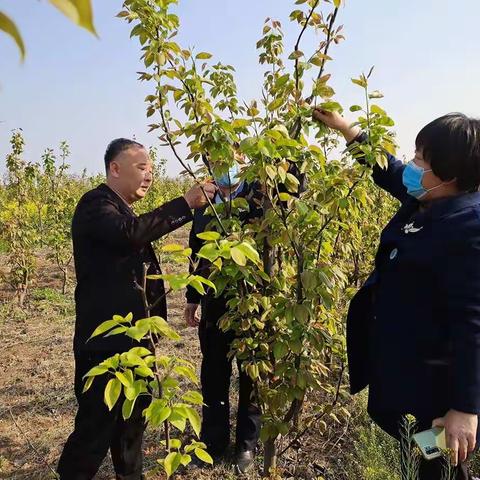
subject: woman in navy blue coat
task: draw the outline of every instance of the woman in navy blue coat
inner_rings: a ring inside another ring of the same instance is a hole
[[[474,451],[478,435],[478,416],[480,412],[480,192],[480,121],[461,114],[449,114],[435,120],[421,130],[416,139],[415,158],[405,164],[392,156],[388,156],[388,168],[373,167],[372,175],[375,183],[398,199],[401,207],[382,232],[373,272],[351,302],[347,322],[347,343],[351,392],[356,393],[369,386],[368,411],[373,420],[388,433],[399,439],[398,422],[404,414],[411,413],[417,418],[420,430],[443,425],[456,469],[456,479],[471,479],[464,462],[469,452]],[[337,113],[314,110],[314,118],[341,132],[349,144],[365,141],[367,137]],[[420,480],[437,480],[441,479],[441,460],[421,461]]]

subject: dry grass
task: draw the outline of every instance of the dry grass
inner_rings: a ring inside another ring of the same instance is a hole
[[[53,478],[49,467],[54,468],[66,438],[72,430],[76,404],[72,389],[73,371],[72,340],[74,321],[74,310],[71,287],[67,297],[58,293],[60,279],[52,265],[40,257],[40,269],[37,287],[32,293],[25,308],[20,310],[7,300],[9,293],[5,285],[0,290],[0,341],[2,348],[0,360],[0,478],[17,479],[39,479]],[[348,437],[348,426],[329,426],[327,433],[322,435],[316,430],[309,432],[301,442],[287,452],[280,465],[283,478],[310,480],[324,477],[328,479],[341,478],[343,469],[340,455]],[[183,339],[172,347],[176,354],[190,360],[199,368],[201,360],[196,331],[186,327],[183,321],[184,298],[181,292],[169,297],[169,319]],[[179,474],[176,478],[183,480],[226,480],[236,478],[231,465],[226,463],[215,468]],[[148,431],[145,438],[145,465],[148,470],[155,465],[155,461],[160,455],[158,432]],[[106,459],[96,478],[102,480],[114,478],[110,459]],[[171,236],[170,241],[186,244],[186,230],[183,229]],[[254,472],[247,477],[253,480],[262,478]],[[337,474],[328,474],[329,466],[334,468]],[[236,384],[234,380],[232,394],[235,398]],[[260,451],[258,458],[259,467],[262,459]],[[236,405],[236,399],[232,397],[232,405]]]

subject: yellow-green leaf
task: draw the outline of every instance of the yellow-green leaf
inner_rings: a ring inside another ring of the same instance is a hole
[[[186,408],[187,417],[194,431],[198,438],[200,436],[201,424],[201,420],[200,416],[196,410],[190,407]]]
[[[195,451],[195,455],[201,460],[206,463],[213,465],[213,460],[206,450],[200,448],[196,448]]]
[[[169,244],[162,247],[161,250],[165,252],[174,252],[183,251],[184,249],[184,247],[182,245],[178,244]]]
[[[209,241],[213,241],[217,240],[221,238],[221,235],[217,232],[212,231],[208,231],[206,232],[202,232],[198,234],[197,235],[198,238],[202,240]]]
[[[213,55],[207,52],[200,52],[200,53],[196,55],[196,59],[210,59],[212,56]]]
[[[135,404],[136,398],[132,400],[126,399],[125,399],[122,406],[122,415],[124,420],[127,420],[131,415]]]
[[[119,397],[121,392],[122,386],[121,382],[116,378],[112,378],[107,384],[105,388],[104,395],[104,399],[105,403],[110,411],[111,411],[117,401]]]
[[[164,460],[163,465],[168,478],[170,478],[172,474],[176,471],[180,464],[182,459],[182,454],[181,454],[177,452],[170,452]]]
[[[12,38],[15,42],[17,46],[20,51],[22,62],[25,56],[25,46],[23,40],[19,31],[15,23],[6,15],[0,11],[0,30],[4,32]]]
[[[93,22],[93,15],[91,3],[91,0],[49,0],[51,4],[58,8],[61,12],[76,24],[86,29],[97,36],[97,34]]]
[[[92,338],[101,334],[109,330],[118,325],[118,321],[111,319],[113,320],[108,320],[100,324],[94,331],[91,335],[90,338]]]
[[[82,393],[85,393],[91,386],[93,382],[95,377],[93,376],[89,377],[88,377],[85,383],[84,387],[82,391]]]
[[[241,266],[245,266],[246,264],[246,257],[244,253],[237,247],[233,247],[231,250],[231,254],[232,258],[235,262],[236,263]]]

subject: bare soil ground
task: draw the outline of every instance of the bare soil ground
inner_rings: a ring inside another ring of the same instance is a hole
[[[0,287],[0,373],[0,479],[40,479],[54,478],[52,474],[66,438],[72,430],[76,406],[72,385],[73,377],[72,339],[74,323],[73,282],[66,297],[60,293],[60,277],[54,266],[40,256],[38,279],[32,290],[25,308],[20,310],[9,298],[12,294],[4,283]],[[323,436],[314,428],[296,445],[287,452],[280,462],[282,478],[303,480],[345,478],[342,459],[344,446],[349,434],[348,425],[335,425],[331,424]],[[186,327],[183,321],[184,298],[182,292],[169,297],[169,319],[183,338],[173,346],[176,354],[190,360],[199,368],[201,360],[196,331]],[[175,477],[182,480],[226,480],[236,478],[232,466],[227,462],[214,468],[197,471],[188,470]],[[144,441],[145,467],[147,471],[156,465],[155,460],[161,456],[159,432],[148,431]],[[111,462],[108,457],[96,477],[100,480],[114,479]],[[182,229],[171,236],[169,242],[186,243],[186,230]],[[237,384],[233,380],[232,405],[236,404],[235,399]],[[260,474],[253,473],[243,478],[260,479]],[[6,269],[5,258],[0,257],[0,269]],[[262,458],[260,450],[258,457],[259,471]],[[158,475],[149,477],[159,479],[165,477]]]

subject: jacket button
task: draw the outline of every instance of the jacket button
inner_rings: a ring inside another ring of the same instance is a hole
[[[396,258],[398,254],[398,250],[399,249],[395,248],[391,251],[390,256],[390,260],[392,260]]]

